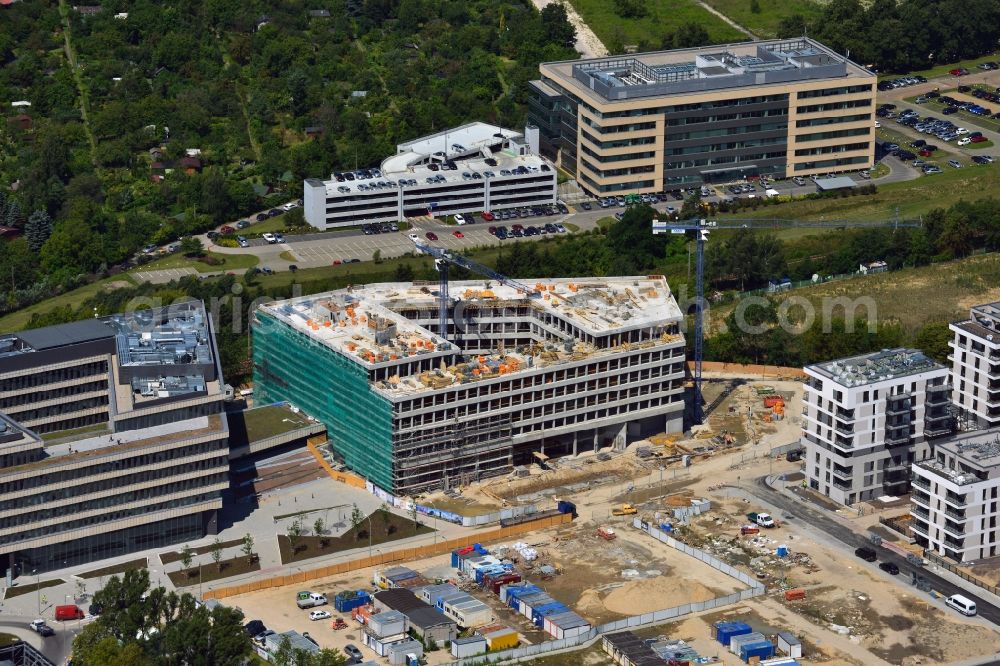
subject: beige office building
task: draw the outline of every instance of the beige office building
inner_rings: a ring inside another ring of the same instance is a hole
[[[873,166],[876,75],[809,38],[796,38],[540,64],[541,79],[533,81],[528,121],[539,127],[541,152],[575,175],[584,189],[597,196],[630,192],[649,193],[706,183],[723,183],[761,176],[788,177],[864,169]]]

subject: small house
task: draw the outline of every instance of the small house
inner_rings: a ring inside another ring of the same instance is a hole
[[[329,18],[331,15],[329,10],[323,9],[318,9],[314,10],[309,10],[308,14],[310,18]]]
[[[404,612],[409,621],[410,627],[426,643],[432,639],[440,645],[455,639],[458,634],[458,626],[456,622],[428,605],[422,603],[422,606]]]
[[[777,646],[778,650],[789,657],[797,658],[802,656],[802,644],[800,639],[791,633],[786,631],[782,631],[777,634]]]
[[[875,261],[867,264],[861,264],[859,268],[859,273],[865,275],[879,273],[888,271],[888,264],[884,261]]]
[[[188,174],[193,174],[201,171],[202,167],[202,163],[197,157],[185,156],[179,160],[179,166]]]
[[[451,644],[451,653],[453,657],[459,658],[470,657],[487,652],[487,646],[486,639],[479,635],[467,636],[469,637],[456,638]]]
[[[394,666],[403,666],[412,663],[412,658],[418,659],[424,655],[423,648],[420,642],[413,640],[408,640],[389,646],[388,657],[390,664]]]
[[[393,610],[383,612],[371,615],[367,619],[367,629],[375,636],[381,638],[398,634],[405,634],[409,629],[407,617],[402,612]]]
[[[518,645],[520,640],[517,632],[509,627],[497,624],[477,629],[476,633],[482,636],[486,641],[488,649],[493,652],[514,648]]]
[[[82,15],[95,15],[100,13],[103,9],[103,7],[99,5],[92,5],[90,6],[74,6],[73,10]]]

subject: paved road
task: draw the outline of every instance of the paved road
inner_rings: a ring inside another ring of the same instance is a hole
[[[852,550],[861,546],[873,547],[878,554],[880,561],[890,561],[898,566],[902,580],[909,580],[914,575],[920,575],[927,579],[934,590],[946,596],[961,594],[976,602],[979,616],[1000,627],[1000,608],[923,567],[913,565],[895,553],[882,547],[873,546],[868,540],[829,516],[824,510],[816,508],[808,500],[802,499],[797,500],[786,494],[775,490],[768,485],[766,476],[758,478],[748,491],[760,499],[801,521],[808,521],[808,524],[849,547]]]
[[[27,628],[28,624],[36,618],[9,614],[0,614],[0,632],[14,634],[43,653],[48,659],[58,666],[64,663],[66,659],[71,653],[73,640],[78,630],[76,622],[67,623],[55,622],[49,623],[56,632],[52,637],[44,638]]]

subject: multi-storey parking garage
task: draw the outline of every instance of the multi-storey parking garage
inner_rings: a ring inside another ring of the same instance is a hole
[[[347,465],[391,492],[404,494],[440,486],[450,486],[511,470],[512,466],[536,458],[624,443],[649,434],[682,429],[684,362],[684,339],[679,330],[681,314],[663,277],[545,279],[530,295],[511,287],[472,282],[452,283],[447,332],[439,330],[436,288],[409,284],[382,284],[283,301],[258,308],[253,323],[255,390],[259,400],[288,400],[326,424],[335,450]]]

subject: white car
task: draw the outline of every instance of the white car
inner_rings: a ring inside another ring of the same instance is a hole
[[[277,242],[277,238],[271,233],[265,233],[261,236],[266,242],[270,244],[274,244]]]
[[[326,610],[314,610],[309,613],[310,620],[315,621],[328,619],[332,617],[330,612]]]
[[[409,239],[414,242],[419,242],[420,238],[419,237],[416,233],[412,233],[408,234]]]
[[[285,211],[289,211],[299,206],[296,202],[290,202],[281,206],[280,208]]]
[[[970,139],[966,137],[965,138],[959,139],[957,143],[958,146],[963,146],[968,145],[971,143],[971,139]]]
[[[881,124],[880,121],[876,121],[875,123],[875,127],[876,129],[881,128]]]
[[[955,130],[955,134],[961,135],[968,134],[969,130],[963,127],[960,127]]]
[[[461,214],[455,214],[454,219],[457,225],[465,225],[466,221],[465,217]]]

